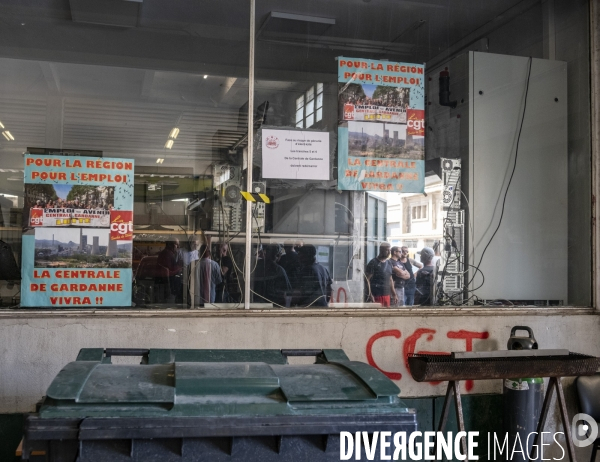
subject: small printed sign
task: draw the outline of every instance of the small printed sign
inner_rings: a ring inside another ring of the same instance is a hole
[[[262,178],[269,178],[312,180],[330,180],[329,149],[329,132],[294,130],[262,129]]]

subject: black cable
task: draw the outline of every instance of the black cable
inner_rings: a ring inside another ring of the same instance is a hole
[[[526,85],[523,110],[516,145],[514,162],[513,167],[509,181],[505,191],[502,205],[501,214],[498,224],[494,232],[483,251],[475,272],[469,281],[468,286],[472,283],[478,270],[483,275],[483,273],[479,269],[486,251],[497,233],[501,225],[505,208],[505,204],[507,196],[516,168],[519,150],[519,146],[526,110],[527,101],[532,65],[532,57],[530,57]],[[484,278],[482,283],[476,290],[483,286],[485,279]]]

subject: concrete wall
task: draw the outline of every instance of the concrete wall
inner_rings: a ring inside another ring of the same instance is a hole
[[[30,412],[60,369],[75,358],[79,349],[85,347],[202,348],[343,348],[351,359],[371,363],[382,370],[399,385],[403,397],[444,395],[446,384],[419,384],[412,380],[404,359],[407,353],[413,351],[465,351],[471,348],[475,351],[505,349],[511,326],[526,325],[532,327],[541,348],[565,348],[577,352],[600,355],[600,343],[596,341],[600,325],[600,318],[594,310],[573,309],[493,310],[485,309],[441,310],[404,309],[400,310],[367,310],[342,312],[312,310],[251,312],[196,311],[124,312],[93,314],[56,312],[33,316],[14,313],[0,313],[0,413]],[[464,393],[501,393],[501,380],[462,383]]]

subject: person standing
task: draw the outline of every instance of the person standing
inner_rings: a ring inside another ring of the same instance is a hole
[[[434,250],[428,247],[424,247],[421,251],[421,262],[424,266],[419,271],[416,278],[416,290],[417,298],[416,303],[422,306],[429,306],[433,304],[433,282],[435,275],[435,267],[432,262],[434,257]]]
[[[178,239],[176,237],[175,239],[165,242],[165,248],[159,252],[157,258],[157,264],[165,269],[166,277],[160,278],[159,283],[167,284],[170,292],[168,296],[168,302],[180,302],[182,299],[182,289],[183,285],[182,278],[183,260],[180,255],[179,248],[180,244]]]
[[[184,300],[188,306],[191,305],[191,298],[192,300],[191,292],[193,289],[193,282],[196,266],[199,260],[199,240],[197,236],[193,235],[188,238],[188,250],[182,252],[183,268],[182,275],[183,273]]]
[[[392,266],[389,260],[390,254],[390,244],[384,241],[379,248],[379,254],[368,263],[365,273],[368,281],[369,291],[375,303],[379,303],[384,307],[390,307],[392,303],[397,303],[397,298],[394,286]]]
[[[279,261],[279,265],[284,268],[292,286],[296,285],[298,277],[300,270],[300,263],[299,256],[294,247],[294,244],[292,240],[286,240],[284,244],[285,255],[281,256]]]
[[[418,269],[423,268],[423,264],[409,257],[409,249],[405,246],[401,246],[401,256],[400,260],[404,265],[405,269],[409,272],[409,279],[405,281],[404,290],[404,294],[405,298],[404,303],[405,306],[410,306],[414,305],[414,300],[416,288],[416,281],[415,274]],[[415,271],[415,267],[417,268]]]
[[[202,244],[199,251],[200,260],[196,267],[195,275],[194,305],[197,306],[208,303],[215,303],[216,295],[216,286],[222,281],[221,270],[218,264],[212,260],[210,250],[206,244]]]
[[[276,245],[267,245],[264,249],[264,258],[257,265],[254,274],[254,302],[274,303],[282,307],[286,307],[285,296],[292,293],[292,288],[288,279],[285,269],[277,263],[279,256],[279,247]]]
[[[316,262],[316,256],[317,252],[314,245],[308,244],[298,248],[298,254],[302,268],[299,273],[298,280],[296,300],[298,305],[308,307],[327,307],[331,296],[332,288],[332,281],[328,269]]]
[[[190,265],[191,263],[199,260],[198,249],[199,241],[196,236],[191,236],[188,241],[189,250],[182,252],[183,265],[186,267]]]
[[[400,247],[395,246],[391,248],[391,257],[390,262],[392,266],[392,275],[397,301],[395,306],[403,306],[405,298],[405,282],[410,278],[410,274],[406,269],[404,264],[400,260],[401,255],[402,255]]]
[[[216,297],[216,303],[228,303],[230,300],[228,288],[232,273],[233,267],[233,262],[228,254],[229,248],[227,243],[221,243],[219,246],[219,256],[217,262],[220,267],[222,278],[222,282],[217,285],[216,290],[217,290]]]

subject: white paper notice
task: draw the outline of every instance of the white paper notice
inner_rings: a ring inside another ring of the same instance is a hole
[[[330,180],[329,149],[329,132],[287,130],[262,129],[262,178],[325,180]]]

